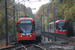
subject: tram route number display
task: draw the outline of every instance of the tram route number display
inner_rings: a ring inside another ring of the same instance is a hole
[[[30,20],[24,20],[20,21],[20,23],[32,23],[32,21]]]

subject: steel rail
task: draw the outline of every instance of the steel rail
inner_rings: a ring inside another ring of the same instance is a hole
[[[21,44],[22,47],[26,50],[28,49],[23,45]]]
[[[27,50],[26,45],[25,46],[21,44],[17,44],[19,45],[9,46],[11,47],[1,48],[0,50],[6,50],[4,49],[11,50],[13,50],[11,49],[16,50],[20,49]]]
[[[48,50],[47,49],[41,46],[34,44],[34,46],[44,50]]]
[[[66,38],[66,40],[70,41],[75,42],[75,38]]]

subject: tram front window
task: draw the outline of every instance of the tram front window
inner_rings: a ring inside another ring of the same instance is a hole
[[[32,33],[32,24],[20,24],[20,33]]]
[[[67,28],[67,23],[65,22],[58,22],[58,29],[61,30],[66,30]]]

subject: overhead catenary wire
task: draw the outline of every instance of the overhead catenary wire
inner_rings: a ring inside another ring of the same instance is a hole
[[[25,17],[26,15],[26,8],[24,7],[25,8],[24,13],[25,11]],[[24,1],[24,6],[25,4],[25,0]]]
[[[23,0],[19,2],[19,0],[15,3],[19,3],[24,1]],[[7,8],[9,8],[13,7],[13,5],[12,5]],[[16,4],[12,3],[15,5],[18,5]]]
[[[9,9],[13,7],[13,5],[12,5],[7,8]],[[10,15],[6,15],[9,17],[13,20],[13,19]],[[19,0],[16,2],[18,3],[23,2],[23,0],[19,2]],[[18,4],[13,3],[15,7],[15,5],[16,5]],[[6,14],[4,12],[0,11],[0,12]]]
[[[66,5],[61,8],[63,9],[60,9],[57,13],[55,10],[56,14],[57,14],[63,10],[67,5],[75,1],[72,1],[66,4]]]
[[[7,15],[7,16],[13,20],[13,18],[9,15]],[[2,11],[0,11],[1,13],[6,14]]]

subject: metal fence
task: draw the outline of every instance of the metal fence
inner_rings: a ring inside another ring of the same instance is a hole
[[[66,39],[67,37],[67,35],[65,34],[60,34],[47,32],[41,32],[42,36],[47,37],[50,39],[58,38],[62,39]]]
[[[14,42],[15,37],[14,34],[10,34],[8,37],[8,40],[9,44],[13,42]]]

